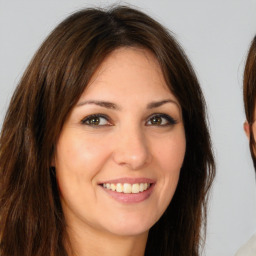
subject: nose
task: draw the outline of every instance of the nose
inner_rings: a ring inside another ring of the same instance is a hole
[[[137,128],[138,129],[130,129],[119,133],[115,144],[115,148],[113,154],[113,158],[115,163],[119,165],[125,166],[130,169],[137,170],[146,166],[150,163],[152,158],[150,150],[145,136],[141,130]]]

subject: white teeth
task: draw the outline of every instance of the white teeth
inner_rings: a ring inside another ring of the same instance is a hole
[[[112,191],[115,191],[116,189],[116,185],[115,184],[111,184],[110,187]]]
[[[127,183],[124,183],[123,188],[123,192],[126,193],[131,193],[132,191],[132,185]]]
[[[115,184],[113,183],[105,183],[104,182],[103,187],[110,190],[115,191],[119,193],[125,193],[127,194],[134,193],[134,194],[145,191],[146,190],[150,187],[150,183],[137,183],[133,184],[127,183],[122,184],[120,183]]]
[[[119,192],[123,192],[123,185],[120,183],[119,182],[116,186],[116,191]]]
[[[140,188],[139,184],[133,184],[132,187],[132,193],[139,193],[140,192]]]

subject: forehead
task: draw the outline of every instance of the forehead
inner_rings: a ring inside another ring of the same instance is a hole
[[[103,93],[115,94],[115,92],[122,91],[126,96],[140,94],[142,93],[150,95],[159,94],[159,96],[163,95],[170,94],[174,97],[166,83],[160,66],[155,56],[149,50],[131,47],[123,47],[115,50],[105,58],[92,77],[82,96],[87,96],[92,94],[95,92],[96,94]]]

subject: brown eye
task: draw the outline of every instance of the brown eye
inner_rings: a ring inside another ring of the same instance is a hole
[[[176,120],[174,120],[171,116],[164,114],[155,114],[150,117],[146,123],[147,126],[164,126],[173,125],[177,123]]]
[[[87,120],[87,124],[92,125],[99,125],[100,121],[100,118],[98,117],[94,117],[92,118],[91,118]]]
[[[111,125],[111,124],[106,116],[100,115],[91,115],[87,117],[81,121],[83,125],[84,124],[90,126],[106,126]]]
[[[162,123],[162,118],[158,116],[156,116],[152,118],[151,117],[150,121],[152,125],[161,125]]]

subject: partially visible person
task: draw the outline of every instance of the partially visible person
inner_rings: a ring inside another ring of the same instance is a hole
[[[256,234],[254,234],[238,251],[235,256],[255,256],[256,254]]]
[[[244,105],[246,117],[246,121],[244,124],[244,129],[249,141],[250,150],[255,170],[256,170],[256,142],[255,144],[256,138],[256,35],[251,44],[248,55],[246,63],[244,72],[243,91]],[[250,240],[239,249],[235,256],[256,256],[256,234],[250,238]]]

